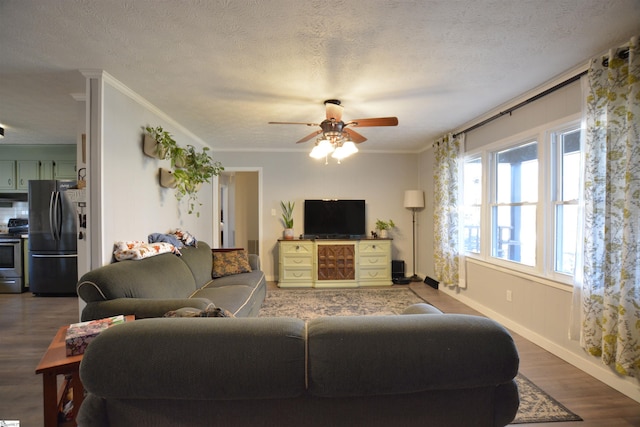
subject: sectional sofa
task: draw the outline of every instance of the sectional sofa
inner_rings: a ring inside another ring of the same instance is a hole
[[[80,368],[80,376],[87,392],[78,417],[79,425],[86,427],[128,426],[147,427],[207,426],[294,427],[422,426],[461,427],[505,426],[514,418],[519,404],[518,391],[514,379],[518,369],[518,354],[510,333],[496,322],[482,317],[441,313],[433,307],[421,304],[409,308],[404,315],[380,316],[328,317],[304,321],[293,318],[163,318],[138,320],[113,327],[101,333],[88,347]]]
[[[169,252],[139,260],[127,260],[106,265],[88,272],[81,277],[77,286],[78,295],[86,304],[80,317],[84,321],[103,318],[121,314],[134,315],[138,319],[163,316],[168,312],[190,307],[203,311],[212,304],[240,317],[256,317],[266,295],[266,282],[264,274],[260,269],[259,258],[255,255],[247,255],[248,266],[239,270],[244,272],[229,271],[221,273],[222,277],[211,278],[214,267],[214,255],[209,245],[204,242],[198,242],[197,247],[188,246],[181,249],[181,257]]]

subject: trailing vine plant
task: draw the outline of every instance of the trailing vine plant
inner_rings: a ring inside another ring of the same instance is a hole
[[[161,159],[169,159],[174,170],[172,174],[175,180],[175,197],[180,203],[186,196],[187,200],[188,215],[194,213],[199,217],[198,207],[202,205],[198,200],[197,194],[202,184],[210,182],[213,176],[218,176],[224,169],[220,161],[214,161],[208,153],[209,147],[203,147],[202,151],[198,152],[193,145],[188,145],[184,148],[179,146],[170,133],[159,126],[154,128],[148,126],[144,129],[159,145],[158,153]]]

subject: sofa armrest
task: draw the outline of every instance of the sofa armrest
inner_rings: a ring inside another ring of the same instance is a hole
[[[162,317],[166,312],[179,309],[185,307],[192,307],[200,310],[204,310],[212,302],[205,298],[187,298],[165,299],[122,298],[118,298],[113,300],[94,302],[89,302],[82,311],[81,320],[85,321],[105,318],[117,315],[135,315],[136,319]]]
[[[444,313],[432,305],[425,303],[417,303],[419,304],[414,304],[408,307],[404,310],[402,314],[408,315],[409,314],[442,314]]]

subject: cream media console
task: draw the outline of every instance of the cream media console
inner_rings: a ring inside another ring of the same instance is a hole
[[[300,287],[335,288],[373,286],[392,286],[391,273],[391,239],[381,239],[343,240],[323,239],[321,240],[279,240],[279,287]]]

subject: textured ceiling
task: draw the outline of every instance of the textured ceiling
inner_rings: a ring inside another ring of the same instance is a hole
[[[583,63],[589,58],[640,33],[640,0],[385,0],[270,0],[0,0],[0,123],[6,127],[5,143],[71,143],[75,142],[76,94],[84,92],[84,79],[79,69],[102,69],[159,108],[209,145],[221,149],[309,149],[293,143],[313,130],[304,126],[267,125],[267,121],[320,122],[324,117],[323,99],[336,98],[343,100],[345,119],[398,116],[399,127],[357,129],[369,140],[359,147],[363,150],[418,151],[439,136]]]

